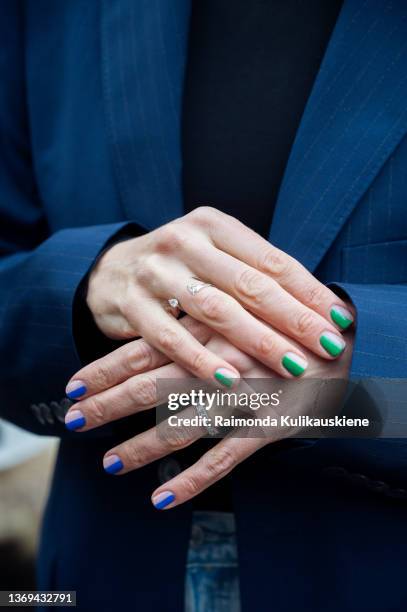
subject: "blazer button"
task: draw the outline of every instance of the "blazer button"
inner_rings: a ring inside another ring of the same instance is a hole
[[[406,499],[407,497],[407,492],[405,489],[399,488],[397,489],[391,489],[387,492],[387,496],[392,498],[399,499]]]
[[[41,403],[40,402],[39,407],[41,410],[46,423],[50,424],[54,424],[54,418],[50,406],[45,403]]]
[[[370,480],[372,481],[368,481],[367,485],[370,490],[381,493],[386,493],[389,488],[387,484],[385,482],[381,481],[376,481]]]
[[[59,422],[64,423],[65,415],[71,405],[74,403],[67,398],[65,398],[60,402],[52,401],[50,405],[56,418]]]
[[[351,482],[357,485],[359,485],[366,486],[368,481],[367,477],[365,475],[357,473],[353,473],[348,475]]]
[[[43,414],[41,410],[39,405],[35,404],[31,404],[33,405],[30,405],[30,409],[33,413],[37,420],[43,425],[45,425],[45,419]]]
[[[179,462],[173,458],[167,458],[159,462],[158,469],[158,477],[161,484],[163,484],[178,475],[182,471],[181,466]]]

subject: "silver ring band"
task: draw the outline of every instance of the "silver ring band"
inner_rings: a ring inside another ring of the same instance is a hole
[[[187,289],[189,293],[193,296],[203,289],[209,287],[214,286],[209,283],[204,282],[196,278],[194,278],[187,283]],[[181,309],[179,301],[176,297],[173,297],[167,300],[170,307],[174,309]]]
[[[196,404],[194,406],[199,417],[201,417],[203,421],[203,425],[210,436],[215,436],[219,433],[217,428],[211,424],[207,423],[208,416],[206,408],[203,404]]]

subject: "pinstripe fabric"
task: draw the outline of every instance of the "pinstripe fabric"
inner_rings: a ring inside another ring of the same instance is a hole
[[[270,235],[271,240],[303,263],[325,282],[335,281],[346,291],[357,307],[358,318],[356,342],[352,364],[352,376],[406,377],[407,373],[407,287],[387,285],[407,283],[407,192],[406,177],[407,143],[405,137],[407,126],[407,5],[403,2],[384,3],[378,0],[348,0],[344,5],[303,117],[285,174]]]
[[[150,230],[182,214],[180,125],[183,81],[186,57],[190,0],[147,0],[116,2],[105,0],[102,4],[102,59],[103,83],[109,130],[121,193],[127,213],[141,225]]]
[[[390,241],[407,235],[403,201],[406,197],[405,174],[407,113],[407,5],[403,2],[384,3],[379,0],[346,0],[334,31],[297,135],[286,171],[270,234],[270,240],[300,260],[326,282],[348,281],[347,291],[357,306],[363,298],[357,283],[395,283],[403,281],[405,254],[401,244],[351,255],[348,248],[353,244]],[[179,116],[189,8],[185,0],[177,4],[178,18],[175,22],[173,5],[165,0],[158,3],[142,2],[104,3],[102,15],[104,84],[110,123],[110,133],[122,195],[127,211],[140,223],[150,228],[181,214]],[[376,354],[364,329],[389,325],[385,312],[376,310],[373,320],[362,306],[360,310],[356,347],[352,368],[352,375],[405,376],[407,367],[403,357],[394,361],[392,366],[383,368],[378,345]],[[360,281],[362,260],[366,264]],[[395,304],[392,317],[399,316]],[[147,27],[151,37],[144,36]],[[345,246],[345,234],[350,242]],[[354,261],[349,269],[349,257]]]
[[[71,329],[71,306],[76,288],[101,248],[128,219],[150,229],[182,214],[180,138],[180,110],[190,0],[4,0],[0,4],[0,345],[1,414],[22,425],[41,432],[60,434],[62,426],[36,417],[60,400],[66,380],[78,366]],[[355,376],[405,376],[406,372],[407,307],[406,244],[407,237],[406,46],[406,1],[346,0],[300,127],[280,195],[270,239],[305,263],[323,282],[340,284],[358,305],[357,338],[352,368]],[[327,441],[310,445],[271,445],[235,470],[242,610],[262,610],[269,600],[274,611],[303,610],[338,612],[401,610],[405,608],[405,555],[407,540],[403,502],[407,495],[407,458],[405,441]],[[43,532],[38,588],[49,589],[77,588],[80,610],[181,610],[190,513],[188,504],[157,516],[148,496],[159,483],[157,466],[151,465],[121,478],[109,478],[101,468],[101,458],[107,447],[106,441],[69,433],[63,437]],[[332,483],[324,472],[341,465],[345,483]],[[142,425],[138,419],[123,422],[122,440]],[[191,456],[180,452],[176,458],[187,466]],[[289,589],[287,576],[296,578]]]
[[[108,172],[104,130],[100,130],[98,103],[92,103],[92,112],[78,106],[73,95],[59,95],[61,86],[52,88],[60,71],[45,70],[44,58],[48,58],[59,35],[58,22],[70,36],[61,14],[59,22],[52,10],[41,12],[41,1],[35,4],[36,11],[31,14],[29,6],[18,2],[5,1],[1,6],[0,35],[2,42],[0,53],[0,229],[0,361],[1,416],[41,434],[66,435],[60,407],[66,382],[80,364],[72,334],[72,304],[78,285],[106,243],[128,223],[120,211],[112,181],[113,173]],[[76,28],[94,24],[94,16],[86,7],[86,3],[79,3],[70,14],[70,23]],[[34,32],[47,28],[48,17],[53,23],[48,43],[50,49],[38,48]],[[94,92],[98,82],[86,74],[87,83],[82,84],[81,91]],[[23,21],[34,24],[23,40]],[[29,49],[27,82],[23,81],[27,49]],[[66,61],[66,80],[62,83],[68,87],[70,78],[69,65]],[[81,69],[75,68],[75,78],[79,84],[82,78]],[[67,125],[67,117],[77,117],[75,126]],[[76,61],[74,47],[69,60]],[[58,64],[58,53],[54,50],[53,59]],[[43,416],[38,417],[38,407],[42,407]],[[81,68],[86,69],[86,62],[82,61]]]
[[[405,2],[384,3],[379,0],[347,0],[341,12],[318,77],[307,105],[290,158],[280,195],[270,237],[282,248],[300,260],[311,269],[315,269],[346,220],[389,156],[405,135],[407,128],[407,6]]]
[[[10,87],[4,88],[0,109],[5,141],[2,208],[3,254],[33,249],[47,236],[49,240],[33,252],[3,261],[2,304],[4,343],[7,352],[12,336],[22,344],[12,365],[37,382],[22,403],[55,400],[62,394],[62,380],[74,370],[75,359],[62,349],[72,345],[69,328],[72,293],[101,245],[117,228],[97,224],[121,223],[130,218],[148,229],[182,214],[180,137],[179,133],[183,79],[190,5],[187,0],[156,0],[55,3],[42,0],[26,3],[24,17],[18,11],[20,3],[9,3],[15,23],[4,35],[2,72]],[[400,319],[397,328],[402,338],[407,336],[404,322],[405,287],[396,290],[400,300],[369,312],[366,306],[366,292],[385,294],[382,283],[406,283],[406,175],[407,143],[403,138],[406,127],[407,6],[404,2],[382,3],[377,0],[346,0],[304,115],[287,168],[271,232],[271,240],[303,262],[325,282],[346,283],[348,293],[360,307],[353,373],[404,376],[406,365],[402,354],[397,360],[383,359],[380,341],[392,333],[390,321]],[[58,229],[87,225],[90,245],[76,241],[76,230],[72,230],[75,256],[66,244],[59,257],[50,254],[55,238],[48,236]],[[27,109],[23,105],[24,85],[8,68],[13,64],[27,60]],[[54,389],[33,362],[34,351],[54,373]],[[28,144],[26,110],[29,118],[34,175],[29,157],[23,164],[18,152]],[[20,32],[23,17],[26,22],[26,41],[15,37],[8,46],[7,32]],[[13,387],[15,378],[5,362],[3,387]],[[44,348],[48,341],[44,329],[53,330],[54,353]],[[381,332],[374,347],[367,330],[372,327]],[[50,70],[44,60],[52,54],[57,70]],[[12,414],[16,400],[11,398],[6,409]],[[84,34],[87,43],[72,45]],[[55,289],[60,286],[60,296],[54,300]],[[30,301],[24,301],[31,286]],[[94,73],[98,61],[101,73]],[[100,32],[93,26],[100,21]]]
[[[61,230],[45,241],[31,253],[4,258],[0,265],[0,297],[1,303],[0,318],[1,351],[0,356],[2,403],[2,416],[27,428],[43,434],[64,435],[66,431],[63,423],[56,421],[49,428],[39,424],[30,410],[32,403],[63,399],[65,385],[68,378],[80,365],[72,335],[72,303],[78,285],[107,241],[127,223],[109,225]]]

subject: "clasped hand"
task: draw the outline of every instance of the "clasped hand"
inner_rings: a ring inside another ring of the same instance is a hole
[[[84,431],[155,406],[162,401],[157,389],[157,380],[197,377],[228,388],[242,384],[239,377],[250,378],[292,377],[346,378],[351,358],[352,333],[346,331],[354,320],[353,309],[321,283],[298,262],[272,245],[235,219],[211,208],[203,207],[146,235],[116,244],[102,256],[90,275],[87,302],[98,328],[108,337],[126,339],[141,336],[76,373],[66,387],[68,396],[81,400],[68,411],[66,419],[67,428]],[[199,461],[153,493],[153,503],[158,507],[171,507],[190,499],[232,470],[234,466],[263,446],[286,435],[282,431],[270,437],[243,438],[229,435],[206,453]],[[105,469],[112,473],[126,473],[190,444],[207,433],[204,428],[181,428],[170,435],[157,435],[156,428],[144,432],[108,451],[104,458]],[[167,301],[174,297],[188,315],[178,320]],[[187,290],[192,278],[211,284],[194,294]]]

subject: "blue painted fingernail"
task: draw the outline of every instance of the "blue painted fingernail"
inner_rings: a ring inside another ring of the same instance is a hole
[[[106,456],[103,460],[103,466],[106,472],[110,474],[115,474],[124,468],[123,464],[119,456],[113,454],[113,455]]]
[[[82,381],[78,380],[69,382],[67,386],[65,391],[68,398],[71,399],[76,399],[81,397],[87,392],[87,388],[86,386]]]
[[[68,412],[65,417],[65,424],[67,428],[72,431],[76,430],[82,427],[86,424],[86,420],[83,414],[80,410],[75,409]]]
[[[175,499],[175,494],[170,491],[163,491],[157,495],[152,498],[152,502],[156,509],[163,509],[173,502]]]

